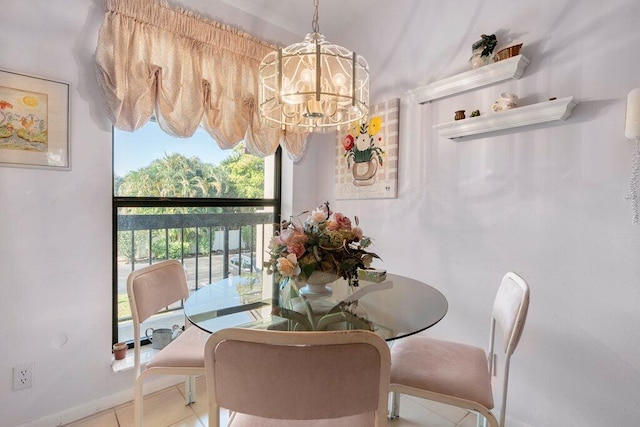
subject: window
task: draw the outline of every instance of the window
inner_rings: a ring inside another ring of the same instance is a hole
[[[243,153],[241,146],[228,150],[221,150],[205,131],[199,130],[190,138],[174,138],[163,132],[155,121],[132,133],[114,130],[113,145],[114,162],[113,230],[113,342],[130,341],[134,338],[126,287],[129,272],[166,259],[176,259],[182,262],[187,272],[190,292],[210,283],[225,279],[231,275],[251,276],[252,283],[259,283],[270,295],[272,279],[261,268],[266,247],[280,212],[280,149],[275,155],[264,159]],[[163,327],[182,326],[183,315],[182,306],[178,303],[148,321],[148,327]]]

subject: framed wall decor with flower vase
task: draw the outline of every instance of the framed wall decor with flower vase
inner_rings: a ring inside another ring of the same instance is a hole
[[[64,170],[68,170],[70,166],[69,127],[69,84],[44,78],[8,71],[0,70],[0,165],[27,167],[41,167]]]
[[[400,99],[396,98],[375,105],[370,108],[368,121],[359,123],[347,132],[339,133],[337,137],[335,174],[336,178],[336,199],[364,199],[397,198],[399,131]]]

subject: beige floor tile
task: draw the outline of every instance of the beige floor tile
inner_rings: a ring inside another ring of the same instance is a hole
[[[226,426],[229,418],[229,411],[225,409],[221,409],[220,412],[220,425],[222,426]],[[199,418],[201,422],[205,427],[208,426],[208,412],[207,410],[204,414],[199,416]]]
[[[204,376],[198,376],[196,379],[196,402],[190,405],[192,409],[204,427],[208,426],[208,405],[206,384],[206,380]],[[220,410],[220,425],[226,425],[229,417],[229,412],[225,409]],[[185,383],[177,384],[178,391],[184,396],[185,392]]]
[[[180,421],[176,423],[170,425],[167,427],[205,427],[205,426],[199,419],[196,415],[192,415],[192,416],[186,419]]]
[[[440,415],[455,424],[458,423],[465,418],[469,411],[465,409],[454,406],[432,401],[419,398],[412,396],[404,396],[402,397],[412,401]]]
[[[206,394],[206,383],[204,377],[196,378],[197,402],[189,406],[184,405],[184,383],[153,394],[145,398],[145,425],[156,427],[206,427],[208,423],[208,414]],[[401,398],[401,407],[400,418],[389,421],[389,427],[476,427],[475,415],[459,408],[404,395]],[[119,406],[110,411],[95,415],[68,425],[68,427],[128,427],[133,425],[133,406],[131,402]],[[221,410],[221,425],[226,425],[229,411]]]
[[[118,422],[114,410],[110,410],[90,417],[88,417],[70,424],[67,424],[66,427],[118,427]]]
[[[441,416],[411,399],[401,396],[400,417],[389,422],[389,427],[414,427],[418,426],[439,427],[455,427],[455,423]]]
[[[204,376],[198,376],[196,379],[196,402],[190,405],[192,409],[199,418],[206,415],[208,411],[208,403],[206,389],[206,381]],[[185,394],[185,383],[183,382],[176,386],[184,398]]]
[[[477,427],[477,415],[473,413],[469,413],[464,417],[460,423],[458,423],[456,427]]]
[[[143,404],[144,412],[144,424],[149,426],[160,427],[164,427],[169,426],[195,415],[190,406],[186,406],[184,400],[183,396],[176,387],[171,387],[146,397]],[[133,404],[126,404],[115,409],[120,427],[129,427],[134,425],[133,416]]]

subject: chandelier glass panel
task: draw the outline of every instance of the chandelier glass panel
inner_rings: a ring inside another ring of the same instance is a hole
[[[343,47],[329,43],[319,31],[318,24],[318,0],[315,0],[315,12],[313,22],[313,32],[306,35],[304,41],[269,53],[264,58],[259,67],[259,110],[261,117],[267,124],[291,132],[324,132],[348,129],[353,123],[362,119],[368,115],[369,103],[369,82],[368,65],[365,59]]]

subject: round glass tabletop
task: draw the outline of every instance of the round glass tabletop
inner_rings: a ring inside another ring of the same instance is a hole
[[[283,302],[281,307],[272,305],[270,289],[266,296],[260,286],[255,286],[242,276],[236,276],[206,286],[193,293],[184,304],[185,314],[191,323],[208,332],[214,332],[223,328],[236,327],[283,330],[313,330],[359,328],[369,328],[389,341],[422,331],[438,323],[445,315],[449,306],[444,295],[432,286],[417,280],[394,274],[387,274],[385,281],[380,283],[360,281],[360,285],[352,291],[345,280],[340,279],[328,286],[333,290],[331,296],[313,297],[300,296],[293,292],[294,297]]]

